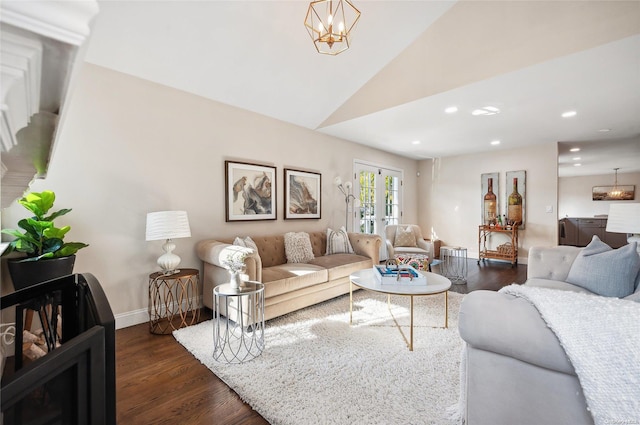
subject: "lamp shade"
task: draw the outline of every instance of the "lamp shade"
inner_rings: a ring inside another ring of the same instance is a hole
[[[640,203],[621,203],[610,205],[610,208],[607,222],[606,231],[616,233],[640,234]]]
[[[146,241],[182,238],[191,236],[190,228],[188,218],[186,211],[160,211],[158,212],[152,212],[147,214],[146,227]]]

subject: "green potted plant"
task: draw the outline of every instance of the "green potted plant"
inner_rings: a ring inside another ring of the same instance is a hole
[[[8,259],[9,270],[16,290],[44,281],[72,273],[76,252],[89,245],[79,242],[64,242],[64,238],[70,229],[70,225],[59,228],[54,225],[55,219],[70,212],[72,209],[62,209],[47,215],[54,204],[55,198],[55,193],[51,191],[44,191],[40,193],[31,192],[17,202],[35,215],[32,217],[20,220],[18,224],[22,231],[14,229],[3,229],[1,232],[16,237],[10,243],[5,253],[16,252],[24,253],[27,257]]]

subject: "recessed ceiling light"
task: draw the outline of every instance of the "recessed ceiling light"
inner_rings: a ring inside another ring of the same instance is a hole
[[[493,145],[499,145],[501,143],[500,140],[494,140],[490,142],[492,146]]]
[[[575,163],[574,166],[578,167],[582,165],[581,163]]]
[[[449,106],[451,107],[447,107],[444,111],[445,113],[450,114],[456,113],[458,110],[459,109],[455,106]]]
[[[577,112],[575,111],[567,111],[561,114],[562,117],[565,118],[573,117],[577,115]]]
[[[608,132],[612,130],[608,128],[601,128],[603,129],[599,129],[598,132]]]
[[[422,142],[419,140],[415,140],[411,142],[413,145],[418,145]]]
[[[572,158],[572,160],[576,161],[581,160],[581,157],[576,157]]]
[[[500,109],[496,107],[490,106],[487,106],[473,110],[471,114],[475,116],[484,115],[495,115],[500,113]]]
[[[580,150],[580,148],[572,148],[571,147],[570,152],[579,152]]]

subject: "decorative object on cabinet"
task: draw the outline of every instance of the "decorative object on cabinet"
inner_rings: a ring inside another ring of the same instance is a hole
[[[334,56],[346,50],[350,47],[350,40],[351,32],[355,26],[360,16],[359,10],[348,0],[317,0],[310,3],[304,23],[318,53],[330,55]]]
[[[521,170],[519,171],[510,171],[506,173],[506,221],[505,225],[517,224],[519,230],[525,229],[526,219],[525,220],[526,212],[526,170]]]
[[[165,253],[158,258],[157,263],[161,268],[165,276],[181,272],[177,268],[181,260],[181,258],[172,252],[176,248],[171,239],[191,237],[190,227],[186,211],[159,211],[147,213],[146,228],[146,241],[159,240],[166,240],[162,247]]]
[[[319,173],[302,171],[290,169],[284,169],[284,179],[285,195],[284,199],[285,213],[285,219],[321,219],[321,174]]]
[[[640,254],[640,203],[625,203],[621,204],[611,204],[610,207],[609,214],[606,226],[606,231],[613,233],[623,233],[629,235],[627,239],[628,243],[637,242],[638,247],[638,251]]]
[[[3,229],[2,233],[8,234],[16,238],[9,243],[4,255],[15,251],[22,253],[27,257],[9,259],[7,263],[14,286],[16,290],[24,288],[44,281],[71,274],[74,266],[76,252],[89,245],[81,242],[64,242],[63,240],[71,226],[55,227],[54,223],[55,219],[70,212],[72,209],[63,209],[49,213],[55,201],[55,193],[50,191],[28,193],[17,202],[30,212],[33,216],[19,221],[18,226],[23,230],[11,229]]]
[[[499,173],[495,172],[496,173],[485,173],[481,175],[481,223],[488,226],[496,224],[498,215],[500,210],[497,194],[499,193]]]
[[[276,220],[276,167],[241,162],[225,161],[225,186],[226,222],[237,221]]]
[[[614,186],[594,186],[592,189],[592,201],[602,201],[635,200],[635,185],[618,185],[618,179],[617,177],[619,168],[614,168],[615,176]]]
[[[484,226],[480,225],[478,233],[478,250],[479,254],[478,265],[482,259],[483,263],[487,259],[494,259],[498,260],[509,261],[513,266],[517,265],[518,257],[518,225],[513,225],[508,228]],[[508,238],[507,242],[497,246],[495,249],[491,249],[492,236],[501,234]]]

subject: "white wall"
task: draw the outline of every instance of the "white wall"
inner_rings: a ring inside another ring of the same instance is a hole
[[[530,246],[557,245],[557,145],[553,142],[547,144],[512,150],[500,150],[484,153],[421,161],[418,187],[420,192],[419,197],[423,200],[419,205],[420,217],[418,222],[425,233],[441,239],[444,245],[467,247],[469,258],[478,258],[478,227],[481,222],[481,174],[499,172],[499,206],[501,215],[505,213],[505,203],[507,188],[511,193],[511,186],[505,186],[506,171],[526,170],[526,228],[519,233],[519,262],[525,263]],[[546,213],[546,206],[552,207],[552,213]]]
[[[157,269],[155,261],[161,253],[162,241],[145,242],[146,212],[169,209],[183,209],[188,212],[192,233],[192,238],[175,240],[177,254],[182,257],[181,267],[201,268],[201,262],[195,255],[195,244],[202,239],[240,235],[266,235],[294,231],[315,231],[344,225],[344,199],[332,183],[335,176],[340,175],[345,179],[352,175],[354,158],[404,170],[404,222],[417,222],[417,161],[400,157],[328,136],[89,64],[83,64],[74,92],[46,180],[36,181],[31,187],[32,191],[53,190],[57,196],[55,208],[74,208],[71,213],[59,219],[60,224],[68,224],[72,227],[67,240],[88,242],[91,246],[78,253],[75,272],[92,272],[103,285],[120,327],[146,320],[148,275]],[[277,167],[277,221],[225,223],[224,188],[224,163],[226,159],[256,162]],[[320,172],[322,176],[322,218],[318,220],[283,220],[283,171],[285,167]],[[15,203],[3,212],[3,227],[15,227],[18,220],[28,215],[24,209]]]
[[[558,217],[592,217],[596,215],[608,214],[610,204],[622,202],[639,202],[640,196],[640,173],[618,173],[618,183],[621,185],[635,185],[635,200],[631,201],[592,201],[592,190],[593,186],[612,186],[615,180],[613,172],[611,174],[571,177],[560,177],[558,183]]]

